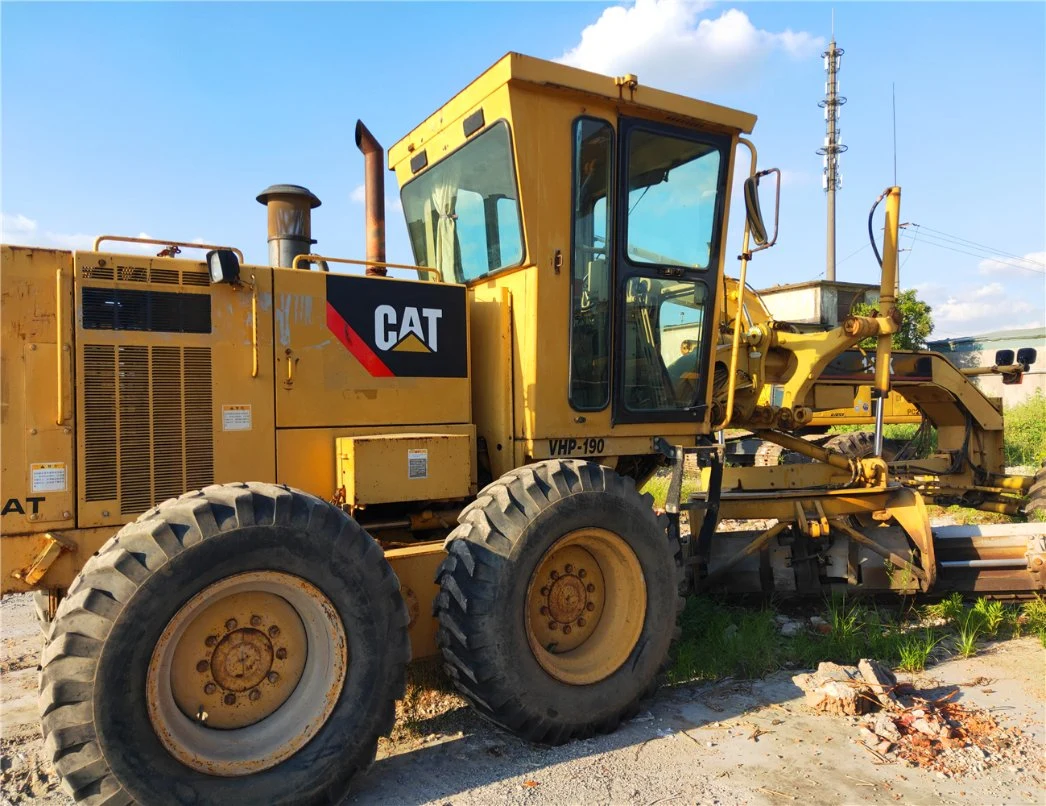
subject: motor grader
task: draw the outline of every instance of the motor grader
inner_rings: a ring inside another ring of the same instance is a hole
[[[818,402],[814,382],[848,346],[875,334],[876,392],[889,391],[890,293],[878,317],[854,317],[836,332],[807,336],[743,321],[745,277],[753,253],[773,243],[762,215],[752,115],[646,87],[633,75],[611,78],[509,53],[389,149],[416,265],[389,264],[384,253],[383,149],[362,123],[355,134],[366,161],[367,259],[325,257],[313,246],[311,212],[321,201],[300,185],[275,185],[257,197],[267,207],[269,265],[248,265],[235,247],[163,241],[155,258],[102,245],[142,240],[101,235],[92,250],[72,252],[3,245],[2,591],[47,591],[39,705],[46,747],[67,790],[82,803],[337,802],[391,727],[409,659],[441,654],[449,676],[480,714],[527,740],[553,744],[612,730],[653,691],[669,653],[687,586],[701,590],[733,577],[780,590],[931,590],[944,573],[920,492],[896,482],[881,456],[855,458],[803,444],[818,462],[728,470],[714,435],[728,426],[748,428],[787,447]],[[974,577],[1003,560],[1006,589],[1041,589],[1042,538],[1024,534],[997,539],[952,537]],[[737,289],[726,292],[727,220],[735,167],[745,176],[746,213]],[[960,440],[964,459],[1002,486],[1000,439]],[[892,288],[900,189],[888,191],[883,289]],[[720,517],[777,519],[749,541],[715,534]],[[672,478],[664,514],[636,487],[665,464]],[[691,455],[701,468],[701,490],[681,501],[682,466]],[[780,406],[760,406],[757,395],[768,382],[784,388]],[[679,513],[688,512],[691,534],[681,533]],[[205,248],[203,260],[177,254]]]

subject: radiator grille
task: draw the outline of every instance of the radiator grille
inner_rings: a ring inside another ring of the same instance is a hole
[[[212,370],[210,348],[84,345],[85,497],[87,501],[119,500],[120,514],[137,514],[166,499],[213,482]]]
[[[163,291],[116,288],[84,287],[82,291],[82,323],[85,330],[112,330],[191,333],[211,333],[211,299],[209,294],[191,294]]]

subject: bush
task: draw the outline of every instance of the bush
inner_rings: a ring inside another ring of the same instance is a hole
[[[1046,399],[1040,390],[1023,402],[1005,410],[1005,461],[1007,466],[1038,466],[1046,457]]]

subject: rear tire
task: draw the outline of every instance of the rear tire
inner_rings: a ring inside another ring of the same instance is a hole
[[[441,588],[435,606],[445,667],[458,689],[484,717],[527,740],[551,744],[611,731],[638,711],[640,700],[654,692],[677,630],[676,621],[685,601],[679,592],[684,579],[680,546],[652,510],[652,497],[637,493],[633,481],[593,462],[549,460],[514,470],[487,487],[459,516],[459,525],[446,541],[448,555],[436,575]]]
[[[67,791],[80,803],[336,803],[345,793],[354,774],[373,761],[378,737],[392,729],[395,699],[402,695],[409,648],[406,611],[397,580],[378,545],[345,513],[312,496],[283,486],[252,483],[213,486],[166,502],[125,527],[87,562],[59,607],[42,660],[40,703],[45,745]],[[245,608],[239,620],[227,617],[235,602]],[[209,714],[232,722],[211,727]],[[184,692],[188,684],[192,700],[187,713]],[[201,711],[190,717],[198,697]]]
[[[1024,512],[1031,521],[1046,521],[1046,460],[1036,474],[1035,479],[1029,490],[1024,508]]]

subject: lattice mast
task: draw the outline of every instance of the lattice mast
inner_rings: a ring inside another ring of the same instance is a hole
[[[839,155],[847,150],[847,146],[842,144],[839,123],[840,107],[846,103],[846,98],[839,94],[838,74],[843,50],[836,45],[834,34],[828,48],[823,54],[826,74],[825,97],[818,105],[825,110],[826,133],[823,147],[816,152],[823,157],[823,174],[822,183],[826,192],[827,204],[827,221],[826,280],[832,281],[836,280],[835,207],[835,194],[842,184],[839,169]]]

